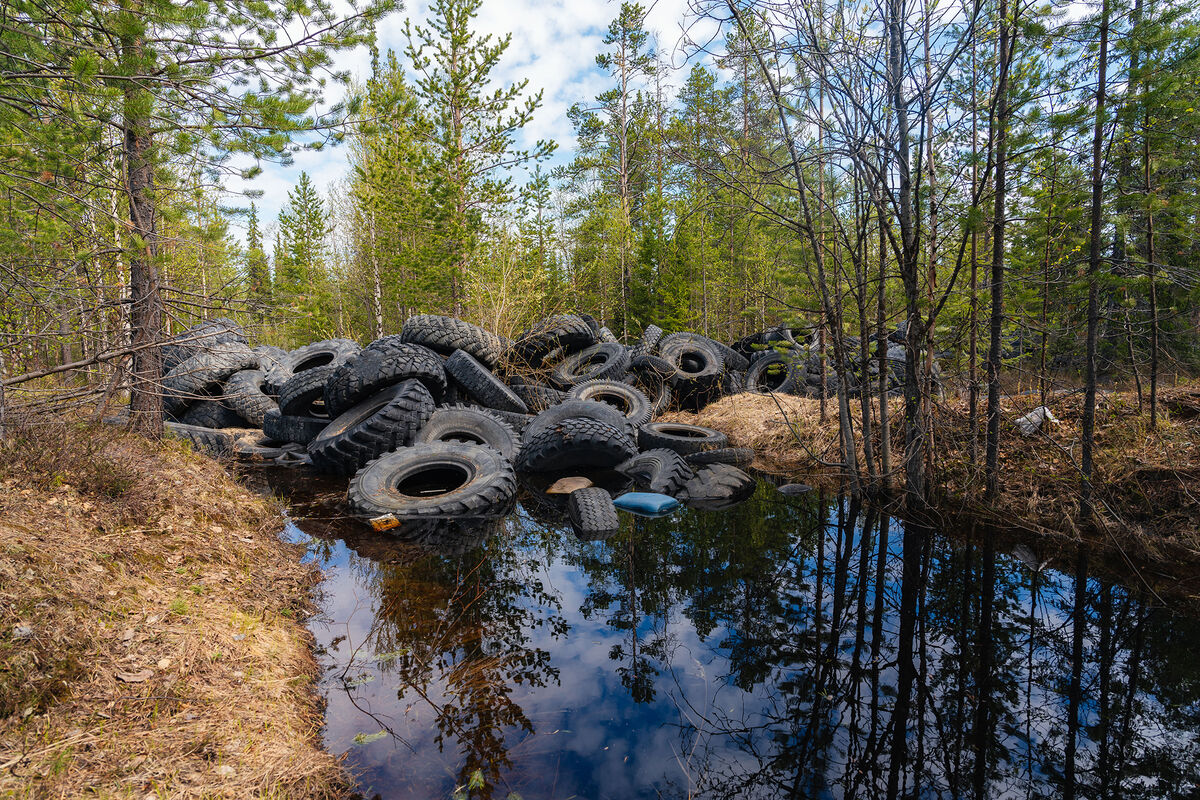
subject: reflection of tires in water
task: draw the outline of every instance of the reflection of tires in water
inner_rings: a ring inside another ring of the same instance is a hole
[[[617,471],[632,478],[640,485],[654,492],[674,497],[682,490],[686,483],[694,477],[694,471],[677,452],[663,448],[644,451],[616,467]]]
[[[512,466],[499,452],[489,447],[474,444],[439,442],[418,444],[386,454],[371,462],[355,475],[349,486],[349,501],[355,513],[369,518],[389,514],[402,518],[486,516],[501,512],[516,494],[516,479]]]
[[[590,539],[605,539],[619,531],[619,518],[611,497],[605,489],[598,487],[590,487],[573,491],[568,497],[568,515],[575,533],[581,538]]]
[[[757,484],[754,478],[733,465],[717,463],[697,470],[694,478],[687,482],[678,498],[690,507],[705,510],[721,510],[737,504],[747,499],[754,493]]]
[[[504,527],[504,518],[460,518],[452,519],[429,520],[423,523],[424,527],[420,534],[410,540],[423,549],[439,556],[458,556],[484,546],[491,537]]]

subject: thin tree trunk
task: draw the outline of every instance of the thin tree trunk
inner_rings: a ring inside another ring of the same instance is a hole
[[[1003,323],[1004,283],[1004,252],[1006,213],[1006,180],[1007,130],[1009,114],[1008,95],[1008,74],[1013,48],[1010,44],[1010,33],[1006,0],[999,0],[1000,37],[999,42],[999,78],[997,84],[995,187],[991,275],[991,310],[988,367],[987,437],[986,444],[986,494],[993,497],[998,491],[998,453],[999,449],[1001,340]]]
[[[126,79],[123,91],[123,156],[125,167],[125,187],[128,202],[130,230],[134,237],[129,249],[130,287],[129,319],[133,354],[130,387],[131,428],[153,436],[161,436],[163,429],[163,400],[160,388],[162,373],[161,353],[158,347],[164,323],[164,311],[156,262],[157,238],[152,153],[153,142],[149,124],[146,94],[134,78]],[[132,35],[125,35],[121,39],[122,56],[125,63],[138,69],[144,56],[144,41]]]
[[[1102,164],[1106,91],[1108,35],[1109,29],[1109,1],[1103,0],[1101,13],[1098,72],[1094,132],[1092,147],[1091,210],[1089,241],[1087,341],[1085,398],[1082,422],[1081,487],[1081,517],[1088,520],[1093,513],[1092,500],[1093,491],[1095,407],[1097,375],[1096,353],[1099,322],[1098,282],[1101,260],[1103,177]]]
[[[1067,742],[1066,740],[1063,796],[1064,800],[1074,800],[1077,789],[1076,760],[1078,735],[1080,726],[1079,713],[1082,700],[1083,647],[1087,623],[1086,594],[1088,560],[1086,550],[1080,546],[1077,558],[1075,581],[1074,605],[1072,620],[1071,672],[1068,693]]]
[[[886,283],[887,245],[886,218],[881,209],[879,216],[879,281],[877,301],[876,333],[879,365],[880,437],[880,469],[884,482],[888,481],[891,468],[890,416],[889,411],[890,370],[888,358],[889,341],[887,337],[886,322]]]

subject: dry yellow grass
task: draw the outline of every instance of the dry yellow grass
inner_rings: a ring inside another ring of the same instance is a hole
[[[1135,393],[1103,393],[1098,402],[1094,483],[1098,506],[1098,532],[1105,541],[1127,554],[1161,562],[1200,559],[1200,381],[1164,391],[1159,430],[1149,431],[1148,413],[1139,412]],[[1026,438],[1013,431],[1013,421],[1041,403],[1035,395],[1003,398],[999,496],[985,502],[982,431],[976,463],[971,464],[966,400],[955,399],[935,405],[933,434],[937,456],[930,477],[935,512],[944,517],[1079,538],[1079,506],[1082,392],[1063,392],[1051,397],[1048,404],[1060,422],[1042,435]],[[672,412],[661,419],[701,425],[726,432],[732,444],[756,450],[755,468],[814,481],[838,481],[840,471],[828,465],[841,461],[835,402],[830,400],[826,421],[821,422],[817,399],[741,394],[720,399],[698,413]],[[893,464],[903,453],[903,400],[891,402]]]
[[[836,400],[828,400],[826,421],[821,421],[819,400],[795,396],[743,393],[722,398],[696,413],[676,411],[662,415],[658,420],[699,425],[725,432],[732,446],[752,448],[757,455],[752,466],[764,471],[782,474],[802,474],[809,480],[836,477],[838,471],[827,466],[841,461],[841,446],[838,433]]]
[[[0,452],[0,796],[39,798],[109,797],[162,798],[337,797],[345,785],[341,766],[320,744],[321,708],[312,686],[317,670],[302,619],[315,575],[277,535],[281,523],[277,510],[239,485],[220,465],[176,443],[155,444],[124,433],[79,427],[56,426],[16,431]]]

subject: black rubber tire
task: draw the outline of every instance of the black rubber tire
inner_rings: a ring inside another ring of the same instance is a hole
[[[723,377],[721,387],[725,395],[734,395],[746,391],[746,379],[747,373],[743,371],[727,371]]]
[[[687,482],[678,498],[690,507],[711,510],[718,510],[730,507],[746,499],[754,493],[757,484],[754,478],[738,468],[727,464],[715,464],[698,470],[693,479]]]
[[[494,409],[486,409],[487,412],[509,425],[519,434],[523,433],[535,418],[535,415],[510,412]]]
[[[231,454],[234,441],[233,435],[226,431],[194,426],[176,422],[164,422],[164,432],[170,436],[187,441],[197,450],[215,457],[223,457]]]
[[[640,391],[650,399],[652,418],[667,411],[672,401],[673,396],[670,382],[656,372],[650,371],[633,372],[626,376],[625,381]]]
[[[223,382],[230,376],[239,371],[257,366],[258,358],[245,344],[238,342],[225,342],[213,345],[210,349],[197,353],[181,363],[164,376],[162,383],[164,395],[164,411],[177,417],[190,405],[200,400],[221,394]]]
[[[504,352],[501,338],[487,330],[454,317],[424,314],[411,317],[404,323],[400,336],[402,342],[421,345],[437,353],[449,356],[456,350],[463,350],[489,368],[495,368],[501,361]]]
[[[567,393],[548,386],[533,384],[510,382],[510,388],[525,404],[530,411],[537,412],[545,410],[568,399]]]
[[[428,443],[442,441],[460,441],[485,445],[496,450],[511,461],[515,460],[521,448],[520,434],[512,427],[489,410],[462,405],[438,408],[414,437],[414,443]]]
[[[615,468],[619,472],[635,480],[639,485],[647,488],[651,491],[672,496],[677,495],[688,481],[694,477],[694,471],[679,454],[672,450],[661,448],[657,448],[641,452]]]
[[[258,462],[265,461],[271,461],[285,454],[284,443],[273,440],[260,431],[253,435],[242,436],[236,438],[233,444],[233,453],[241,460]]]
[[[716,383],[725,370],[724,355],[713,340],[693,333],[675,333],[664,337],[659,344],[659,353],[676,371],[674,378],[676,384],[711,385]]]
[[[619,341],[615,334],[608,328],[604,326],[601,326],[596,337],[599,343],[616,343]]]
[[[304,370],[295,374],[284,383],[280,390],[279,399],[279,409],[285,416],[298,416],[324,419],[327,423],[332,417],[324,401],[326,383],[338,368],[332,364]]]
[[[593,380],[576,385],[567,394],[569,400],[593,400],[605,403],[619,410],[635,428],[640,426],[651,420],[653,411],[651,402],[643,392],[633,386],[622,382],[609,380]]]
[[[433,398],[426,387],[419,381],[410,379],[389,387],[345,411],[324,428],[306,447],[314,465],[322,471],[334,474],[350,475],[370,461],[399,447],[407,446],[414,441],[417,433],[429,420],[435,409]]]
[[[584,319],[574,314],[552,316],[539,321],[517,337],[510,350],[513,362],[536,368],[540,366],[544,357],[557,348],[562,348],[564,354],[570,354],[595,344],[597,335]]]
[[[269,345],[260,345],[251,348],[254,353],[259,357],[259,363],[257,369],[265,372],[283,363],[288,355],[288,351],[282,348]]]
[[[628,350],[621,344],[614,342],[605,342],[587,348],[566,358],[555,367],[551,377],[554,383],[566,389],[587,381],[609,379],[616,380],[623,376],[629,368],[630,358]]]
[[[471,444],[439,442],[418,444],[383,455],[359,470],[350,483],[348,493],[351,506],[355,513],[368,518],[391,513],[399,518],[474,517],[493,515],[510,503],[516,494],[516,478],[511,465],[499,452],[487,447]],[[419,492],[414,494],[402,493],[402,489]],[[445,489],[435,494],[430,492],[435,489]]]
[[[575,533],[582,538],[606,538],[619,530],[620,521],[612,498],[605,489],[598,487],[590,487],[574,491],[569,495],[567,505],[568,516]]]
[[[590,314],[577,312],[577,314],[588,326],[591,330],[595,341],[599,341],[601,327],[598,321]]]
[[[651,372],[664,379],[671,379],[675,377],[677,370],[675,366],[668,361],[658,356],[650,354],[644,354],[633,358],[630,362],[630,370],[634,372]]]
[[[448,358],[444,365],[446,373],[475,400],[486,407],[518,413],[527,413],[529,409],[517,394],[471,355],[459,349]]]
[[[755,354],[762,351],[763,332],[756,332],[743,337],[732,344],[730,348],[752,361]]]
[[[748,358],[730,347],[719,341],[714,339],[710,339],[713,345],[724,356],[725,367],[727,371],[734,371],[743,372],[747,370],[750,362]]]
[[[264,415],[263,432],[272,440],[306,445],[314,439],[328,424],[330,420],[283,415],[278,409],[271,409]]]
[[[650,355],[656,352],[658,345],[664,334],[663,329],[655,325],[651,324],[646,326],[643,331],[642,336],[635,348],[634,358],[644,355]]]
[[[638,433],[638,441],[642,450],[665,448],[685,456],[707,450],[714,450],[728,447],[728,439],[726,435],[718,431],[698,426],[681,423],[653,422],[642,426]]]
[[[197,325],[171,338],[161,346],[162,369],[165,374],[193,356],[210,348],[216,344],[234,342],[245,344],[248,342],[240,325],[234,321],[226,318],[218,318]]]
[[[754,360],[746,374],[745,386],[747,391],[761,394],[774,393],[793,393],[798,385],[798,373],[794,358],[771,350],[765,355]],[[803,379],[800,374],[799,384]]]
[[[726,447],[713,450],[702,451],[684,456],[684,460],[689,464],[697,466],[716,464],[728,464],[740,467],[747,466],[754,460],[755,454],[754,449],[742,447]]]
[[[615,426],[592,418],[576,417],[563,420],[552,426],[544,427],[531,437],[527,430],[517,462],[517,468],[522,471],[537,472],[552,472],[564,470],[603,469],[614,467],[632,457],[637,451],[634,440],[623,426]]]
[[[362,349],[358,343],[347,339],[331,339],[316,342],[296,349],[290,352],[277,367],[267,370],[267,390],[269,394],[280,395],[284,383],[294,375],[320,366],[338,366]]]
[[[188,425],[205,428],[218,429],[242,427],[248,423],[237,412],[227,406],[223,401],[213,399],[197,402],[188,408],[179,418],[179,422]]]
[[[278,406],[277,402],[266,393],[266,373],[261,369],[239,371],[228,378],[224,385],[225,403],[249,423],[261,429],[266,412]]]
[[[422,345],[402,342],[393,337],[387,337],[388,341],[379,340],[346,360],[334,370],[325,386],[324,402],[330,414],[338,415],[387,388],[408,379],[420,380],[438,403],[443,399],[446,387],[446,376],[441,357]]]
[[[617,409],[607,404],[591,400],[568,400],[536,415],[525,428],[523,438],[526,442],[531,437],[538,435],[543,430],[556,425],[566,419],[580,417],[595,419],[625,431],[631,438],[636,438],[636,431],[629,423],[628,419]]]

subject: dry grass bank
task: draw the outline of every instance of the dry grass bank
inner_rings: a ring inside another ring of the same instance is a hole
[[[1101,393],[1097,415],[1095,486],[1100,508],[1100,533],[1137,557],[1165,560],[1180,558],[1200,559],[1200,380],[1163,391],[1159,429],[1150,432],[1148,413],[1138,413],[1136,393]],[[966,402],[955,399],[936,405],[934,432],[938,457],[933,467],[932,484],[939,509],[950,515],[964,514],[1003,526],[1080,536],[1077,528],[1080,478],[1082,392],[1055,394],[1048,403],[1059,422],[1043,434],[1025,439],[1016,433],[1012,422],[1040,404],[1035,396],[1004,398],[1000,466],[1000,493],[996,499],[984,503],[983,441],[979,439],[978,463],[972,464]],[[826,422],[820,421],[818,401],[805,398],[741,394],[720,400],[696,414],[675,411],[664,418],[726,431],[734,445],[754,448],[757,468],[814,481],[837,479],[838,472],[827,465],[840,461],[835,404],[831,401]],[[897,398],[890,403],[894,460],[903,453],[903,401]]]
[[[302,621],[315,575],[278,536],[278,512],[238,484],[220,465],[176,443],[157,444],[117,431],[63,425],[16,431],[0,448],[0,797],[310,798],[338,796],[343,778],[339,763],[320,747],[321,708],[313,690],[316,668]]]

